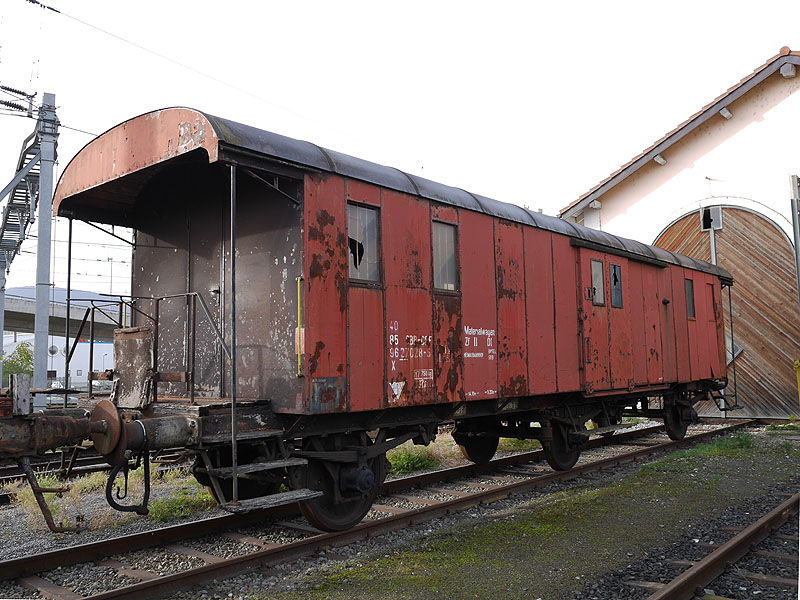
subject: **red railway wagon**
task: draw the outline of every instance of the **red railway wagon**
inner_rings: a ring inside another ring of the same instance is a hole
[[[128,469],[131,456],[162,447],[182,446],[196,455],[195,474],[227,509],[237,512],[299,500],[308,520],[322,529],[343,529],[357,523],[369,509],[386,472],[385,451],[407,440],[429,444],[442,421],[455,420],[454,437],[468,458],[481,463],[492,459],[500,437],[540,438],[550,465],[563,470],[576,463],[589,419],[611,433],[624,414],[664,416],[670,437],[681,438],[693,416],[692,403],[726,384],[722,287],[733,284],[730,274],[717,266],[577,225],[285,137],[189,109],[175,108],[145,114],[120,124],[89,143],[66,167],[56,191],[53,212],[63,217],[133,229],[132,297],[118,298],[122,318],[115,334],[115,371],[91,375],[115,381],[110,398],[94,398],[91,418],[61,414],[50,419],[73,419],[115,466],[111,478]],[[107,492],[109,503],[123,510],[146,511],[146,504],[122,507]],[[291,491],[276,493],[283,482]]]

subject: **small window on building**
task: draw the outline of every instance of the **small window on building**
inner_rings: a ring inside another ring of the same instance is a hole
[[[598,260],[591,260],[592,286],[592,301],[594,305],[604,305],[604,273],[603,262]]]
[[[455,226],[434,221],[432,230],[433,238],[434,288],[442,290],[454,291],[457,289],[456,270]]]
[[[78,377],[82,376],[83,372],[83,371],[79,369],[80,370],[77,370],[76,374]]]
[[[685,288],[687,311],[687,317],[693,319],[696,317],[695,309],[695,305],[694,290],[693,280],[689,279],[685,279]]]
[[[378,237],[378,215],[376,209],[353,205],[347,205],[348,214],[349,272],[349,279],[372,281],[376,282],[380,280]]]
[[[623,305],[622,291],[621,274],[621,269],[620,265],[610,264],[610,273],[612,288],[612,307],[621,308]]]

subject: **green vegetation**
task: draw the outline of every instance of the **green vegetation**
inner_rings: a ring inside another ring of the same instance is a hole
[[[108,472],[97,472],[77,477],[68,481],[61,481],[56,474],[36,473],[40,487],[51,488],[68,488],[63,494],[45,493],[44,497],[56,523],[75,524],[91,529],[121,525],[137,518],[129,515],[122,515],[109,507],[103,507],[88,518],[84,514],[84,500],[87,495],[103,495],[107,482]],[[159,469],[159,464],[151,462],[150,469],[153,487],[168,485],[176,488],[175,495],[167,499],[150,502],[151,516],[154,520],[162,522],[207,509],[216,504],[212,497],[190,474],[188,468]],[[13,495],[15,503],[22,508],[32,526],[40,529],[46,526],[27,480],[23,480],[6,486],[7,491]],[[140,502],[144,487],[144,470],[140,468],[129,472],[128,483],[128,503]],[[115,482],[115,488],[124,486],[124,478],[120,474]]]
[[[391,465],[390,473],[399,474],[406,474],[418,471],[436,468],[440,464],[429,447],[405,444],[387,452],[387,457]]]
[[[19,481],[11,483],[5,486],[5,490],[13,496],[15,503],[19,504],[32,522],[37,518],[44,523],[37,501],[28,483],[27,478]],[[57,494],[53,493],[44,493],[43,496],[48,507],[56,523],[60,521],[62,517],[62,510],[61,505],[57,500]],[[49,474],[38,472],[36,474],[39,486],[43,488],[59,488],[64,485],[55,474]]]
[[[9,356],[3,360],[3,375],[2,386],[7,388],[10,374],[26,373],[33,377],[33,345],[29,342],[21,342]]]
[[[787,433],[793,433],[800,432],[800,425],[790,421],[789,423],[784,424],[770,425],[767,427],[767,431],[774,435],[774,434]]]
[[[530,439],[500,438],[497,452],[508,452],[531,451],[540,449],[541,445],[538,440]]]
[[[165,522],[179,518],[188,516],[191,514],[207,510],[213,507],[217,504],[213,497],[205,490],[198,491],[186,489],[181,489],[174,495],[164,499],[154,501],[149,505],[150,511],[149,516],[156,522]]]

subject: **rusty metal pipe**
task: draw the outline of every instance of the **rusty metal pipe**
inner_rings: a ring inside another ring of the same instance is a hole
[[[63,445],[79,443],[94,431],[102,431],[107,425],[103,422],[91,423],[88,418],[76,418],[68,416],[57,416],[36,414],[29,416],[6,419],[0,419],[0,458],[16,458],[36,455]]]
[[[146,446],[149,450],[190,446],[196,444],[199,438],[197,420],[183,416],[170,416],[145,419],[124,423],[126,444],[126,450],[140,450]]]

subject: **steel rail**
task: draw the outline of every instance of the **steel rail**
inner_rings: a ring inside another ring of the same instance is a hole
[[[348,531],[320,534],[286,545],[257,552],[152,580],[141,582],[92,596],[93,600],[116,598],[152,598],[161,597],[212,579],[237,574],[252,568],[267,566],[309,555],[321,547],[346,544],[368,536],[390,532],[415,523],[461,511],[476,505],[490,502],[515,494],[527,492],[546,485],[637,460],[642,457],[693,443],[753,423],[749,420],[735,423],[725,427],[699,433],[683,440],[661,443],[621,455],[584,464],[567,471],[549,473],[523,481],[427,506],[400,514],[361,524]],[[259,511],[248,515],[230,515],[113,539],[0,562],[0,579],[10,579],[43,572],[42,565],[48,565],[47,569],[93,560],[125,551],[131,551],[251,524],[259,518],[275,515],[275,511]],[[489,472],[489,466],[470,465],[386,482],[379,492],[386,493],[459,477]],[[490,465],[496,469],[518,462],[528,462],[542,451],[537,451],[494,460]],[[607,440],[597,440],[597,445],[610,445],[616,436]],[[652,433],[650,428],[636,431]]]
[[[659,590],[648,597],[648,600],[689,600],[694,597],[697,589],[703,587],[721,575],[727,567],[747,554],[753,546],[765,539],[771,532],[787,521],[790,515],[797,514],[800,506],[800,493],[796,493],[769,513],[742,531]]]
[[[111,539],[6,561],[0,561],[0,580],[34,574],[41,571],[41,564],[63,566],[96,559],[112,554],[134,551],[160,544],[172,543],[189,538],[218,532],[244,526],[258,520],[273,516],[284,517],[299,511],[296,504],[239,515],[226,515]],[[489,465],[470,464],[386,481],[380,489],[380,494],[385,494],[466,476],[486,474],[505,467],[536,461],[545,458],[541,449],[507,456],[492,460]],[[627,440],[640,438],[664,430],[663,424],[649,427],[622,432],[611,437],[591,439],[587,445],[591,448],[604,446]],[[106,471],[111,468],[105,464]]]

